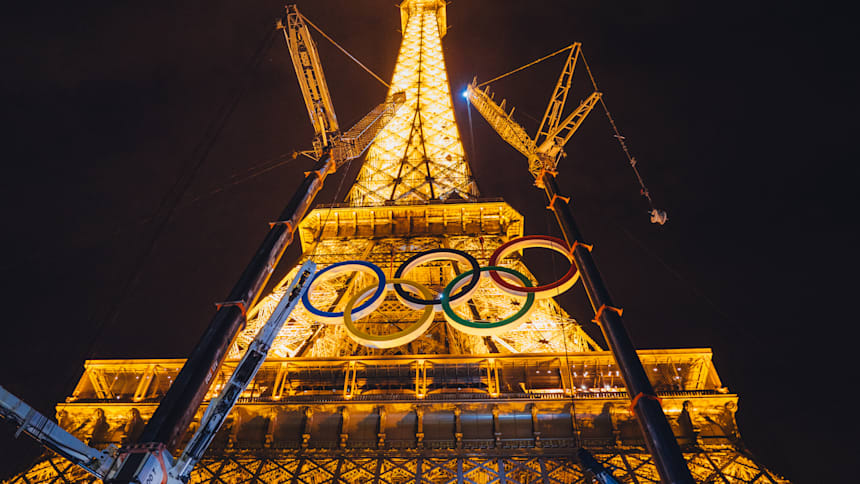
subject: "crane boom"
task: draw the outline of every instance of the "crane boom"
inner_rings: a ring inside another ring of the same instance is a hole
[[[330,144],[331,139],[339,136],[339,128],[332,102],[320,61],[316,45],[311,37],[303,16],[299,12],[296,5],[287,5],[286,22],[281,23],[289,50],[310,119],[315,131],[314,147],[318,157],[322,155],[322,149]]]
[[[341,135],[330,95],[316,46],[309,33],[308,22],[294,5],[288,5],[286,18],[279,25],[283,30],[309,116],[315,131],[313,146],[317,158],[321,157],[325,148],[331,148],[331,153],[337,169],[343,163],[360,156],[367,148],[378,133],[393,116],[400,104],[405,103],[405,93],[401,92],[394,93],[386,102],[377,106],[348,131]]]
[[[25,433],[29,435],[41,444],[72,462],[99,479],[103,479],[116,458],[116,448],[112,446],[103,451],[89,447],[73,435],[66,431],[42,414],[0,386],[0,416],[16,422],[19,426],[15,436]]]
[[[344,134],[333,142],[332,157],[338,167],[350,160],[361,156],[382,129],[393,117],[397,110],[405,101],[405,93],[401,91],[393,94],[391,98],[375,107]]]
[[[503,139],[525,156],[530,157],[534,151],[534,142],[522,126],[512,118],[513,110],[509,114],[499,105],[494,102],[488,87],[483,90],[478,89],[475,81],[467,87],[467,97],[469,101]]]
[[[300,267],[277,307],[251,343],[222,390],[211,401],[204,413],[197,431],[191,439],[170,473],[171,477],[183,482],[188,482],[190,474],[197,462],[201,459],[237,401],[248,386],[265,360],[272,343],[293,310],[307,290],[316,267],[313,261],[308,260]]]

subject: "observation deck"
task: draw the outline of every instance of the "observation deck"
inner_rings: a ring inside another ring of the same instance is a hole
[[[217,438],[214,450],[265,448],[288,450],[381,449],[403,450],[538,449],[542,452],[570,452],[571,447],[643,446],[638,427],[628,408],[629,399],[609,351],[569,354],[368,356],[364,357],[274,359],[265,363]],[[60,425],[94,444],[120,443],[133,438],[137,428],[133,420],[148,419],[185,361],[178,359],[152,360],[90,360],[72,396],[56,407]],[[730,447],[737,437],[733,414],[738,397],[722,387],[708,349],[648,350],[638,352],[682,445]],[[217,375],[212,391],[217,392],[226,381],[236,362],[227,362]],[[103,418],[101,426],[92,423]]]
[[[416,201],[409,203],[400,202],[358,207],[350,204],[333,204],[314,209],[299,225],[303,253],[308,253],[316,242],[324,238],[358,238],[391,237],[499,235],[508,238],[523,236],[523,216],[500,198],[486,198],[477,200],[450,199],[445,201]]]

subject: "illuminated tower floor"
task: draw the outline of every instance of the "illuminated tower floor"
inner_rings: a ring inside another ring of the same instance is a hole
[[[496,334],[475,335],[457,329],[436,311],[424,329],[403,344],[372,347],[353,336],[357,332],[384,340],[421,318],[424,310],[407,307],[390,290],[380,307],[357,322],[351,334],[341,322],[322,321],[305,308],[296,311],[280,333],[267,360],[192,477],[192,482],[221,483],[534,483],[590,483],[575,460],[575,448],[586,447],[623,482],[643,483],[660,481],[629,407],[629,400],[611,354],[594,342],[552,298],[538,299],[528,317]],[[389,94],[405,91],[407,101],[370,147],[346,204],[314,209],[299,226],[304,256],[323,267],[350,260],[372,262],[389,280],[409,258],[429,250],[448,249],[463,251],[485,267],[498,246],[523,235],[523,216],[502,200],[480,199],[460,140],[452,106],[441,43],[447,27],[445,2],[437,0],[405,0],[401,6],[403,39]],[[640,354],[694,475],[700,482],[787,482],[756,463],[743,449],[734,419],[738,398],[722,385],[708,349],[642,350]],[[183,364],[183,360],[90,360],[73,394],[56,407],[60,425],[95,447],[134,441]],[[468,304],[456,309],[463,318],[496,322],[519,312],[524,302],[482,279]],[[372,275],[351,271],[316,284],[309,302],[328,311],[342,311],[359,289],[375,283]],[[229,361],[220,369],[209,395],[219,391],[243,350],[278,302],[292,275],[248,313],[248,326],[235,342]],[[91,478],[59,458],[49,457],[10,481],[17,484],[90,482]],[[408,278],[437,292],[469,267],[445,259],[430,261],[408,272]],[[499,263],[531,277],[517,252]]]

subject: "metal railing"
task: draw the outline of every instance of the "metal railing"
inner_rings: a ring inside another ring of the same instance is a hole
[[[609,392],[603,391],[596,392],[586,391],[580,391],[570,395],[562,393],[539,393],[535,392],[501,393],[496,396],[483,392],[450,392],[430,393],[421,398],[413,393],[393,393],[365,394],[346,396],[341,393],[328,394],[324,393],[314,394],[287,395],[277,398],[266,396],[239,398],[238,403],[248,404],[261,403],[281,403],[312,402],[317,403],[359,401],[442,401],[485,400],[569,400],[630,399],[626,391]],[[677,398],[722,395],[726,393],[715,390],[678,390],[674,391],[657,391],[658,396],[665,398]],[[119,403],[126,405],[133,400],[131,396],[118,396],[121,398],[102,399],[92,398],[75,400],[74,403]],[[133,402],[140,404],[154,404],[158,401],[152,398],[145,401]]]

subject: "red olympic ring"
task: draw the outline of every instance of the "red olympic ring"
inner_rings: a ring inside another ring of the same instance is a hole
[[[521,296],[532,293],[540,300],[558,295],[566,291],[578,281],[579,273],[569,252],[569,246],[564,240],[554,237],[539,235],[531,235],[513,239],[498,247],[491,256],[489,262],[489,266],[498,266],[500,261],[513,252],[525,248],[546,248],[564,254],[570,263],[570,267],[566,274],[556,281],[542,286],[529,287],[519,286],[505,280],[501,277],[497,271],[489,271],[492,280],[500,289],[509,294]]]

